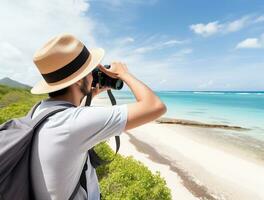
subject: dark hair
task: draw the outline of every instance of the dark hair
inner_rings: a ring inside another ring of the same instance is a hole
[[[54,92],[48,93],[49,97],[55,97],[63,95],[67,93],[68,92],[68,88],[70,87],[65,87],[67,88],[64,88],[60,90]]]

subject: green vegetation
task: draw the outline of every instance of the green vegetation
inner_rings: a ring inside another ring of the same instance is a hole
[[[21,117],[27,114],[27,113],[33,105],[39,101],[44,98],[47,98],[47,95],[35,95],[31,94],[29,89],[24,89],[14,88],[2,85],[0,85],[0,124],[1,124],[9,119]]]
[[[97,168],[97,172],[101,191],[103,196],[103,200],[153,200],[167,200],[171,199],[170,190],[166,187],[166,183],[163,178],[160,177],[159,173],[152,174],[150,170],[141,163],[130,157],[125,157],[118,155],[114,157],[114,153],[108,145],[103,142],[95,147],[98,154],[104,159],[109,160],[114,159],[111,163]],[[47,98],[47,95],[32,95],[29,90],[25,89],[13,88],[1,85],[0,86],[0,124],[1,124],[10,119],[20,117],[25,115],[33,105],[42,99]]]
[[[106,143],[102,143],[96,146],[96,151],[100,156],[102,158],[108,160],[114,159],[111,163],[97,168],[97,173],[99,180],[100,184],[100,188],[103,196],[102,200],[167,200],[171,199],[170,190],[166,187],[166,183],[164,179],[160,177],[160,173],[152,174],[148,168],[144,166],[141,162],[137,161],[131,157],[125,157],[118,155],[114,157],[114,153]]]

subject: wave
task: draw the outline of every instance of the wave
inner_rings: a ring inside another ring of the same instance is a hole
[[[233,94],[246,95],[264,95],[264,93],[260,92],[238,92]]]
[[[231,94],[246,95],[264,95],[264,93],[262,92],[235,92],[231,91],[221,92],[215,92],[211,91],[213,92],[205,91],[195,91],[191,93],[196,94],[222,94],[220,95],[225,94]]]
[[[253,94],[255,93],[253,93],[241,92],[237,93],[234,94],[246,95]]]
[[[227,94],[224,92],[192,92],[195,94]]]

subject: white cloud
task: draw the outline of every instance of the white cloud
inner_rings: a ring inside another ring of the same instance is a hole
[[[1,1],[0,14],[1,23],[0,40],[0,70],[1,78],[4,76],[8,76],[22,82],[31,85],[33,85],[42,78],[32,61],[32,57],[35,51],[43,45],[49,38],[54,36],[63,32],[68,32],[74,34],[86,44],[88,48],[96,46],[96,43],[94,33],[95,22],[90,19],[85,13],[89,10],[89,3],[85,0],[76,0],[72,1],[58,0],[27,0],[23,1],[17,0],[5,0]],[[26,80],[25,78],[25,72],[31,72],[26,75]]]
[[[126,45],[120,45],[119,40],[117,40],[106,48],[106,55],[104,59],[104,63],[110,63],[113,61],[119,61],[124,62],[127,64],[129,71],[153,89],[166,89],[173,79],[178,76],[174,76],[171,80],[171,69],[176,68],[174,67],[180,64],[179,59],[174,57],[175,48],[178,48],[178,42],[174,42],[175,39],[166,38],[163,36],[154,35],[147,38],[143,37],[134,38],[135,42],[130,43]],[[190,53],[193,50],[185,48],[179,51],[181,55]],[[167,50],[165,55],[159,55],[159,52],[162,52],[166,48],[172,48]],[[173,45],[174,49],[167,45]],[[154,42],[157,42],[157,44],[153,45]],[[124,89],[128,89],[126,85]],[[143,45],[145,46],[138,46]],[[154,55],[153,57],[152,52]]]
[[[219,21],[210,22],[206,24],[202,23],[194,24],[191,25],[190,28],[195,33],[202,36],[206,37],[221,33],[224,34],[230,33],[232,32],[236,32],[240,30],[253,24],[264,22],[264,16],[253,16],[247,15],[233,21],[229,21],[221,23],[219,23]]]
[[[237,20],[233,21],[230,22],[225,25],[226,32],[235,32],[240,30],[245,27],[249,24],[251,19],[249,18],[251,17],[245,16]]]
[[[193,51],[193,49],[189,48],[186,48],[182,49],[172,55],[174,57],[175,57],[179,58],[192,53]]]
[[[240,42],[237,46],[237,48],[260,48],[261,46],[260,42],[258,38],[249,38],[247,39],[246,39]]]
[[[185,48],[181,49],[175,52],[168,56],[168,57],[167,61],[171,64],[173,65],[173,63],[183,64],[183,62],[188,62],[187,56],[193,52],[193,49],[191,48]]]
[[[264,48],[264,35],[260,36],[262,37],[256,38],[248,38],[238,43],[236,47],[237,49],[250,48]]]
[[[210,22],[207,24],[201,24],[203,23],[195,24],[191,25],[190,28],[192,30],[197,34],[201,35],[205,37],[212,35],[216,33],[221,29],[222,25],[219,25],[218,21],[214,21],[216,22]]]
[[[151,51],[160,50],[166,48],[172,47],[178,45],[178,44],[182,44],[186,43],[186,40],[167,40],[169,41],[158,42],[155,44],[148,44],[146,45],[135,49],[134,52],[137,53],[143,54]]]
[[[136,40],[134,38],[130,37],[125,37],[122,41],[121,39],[121,44],[127,44],[132,43]]]
[[[150,51],[152,51],[156,49],[158,49],[154,46],[150,46],[148,47],[142,47],[135,49],[135,51],[133,52],[137,53],[142,54],[146,53]]]
[[[175,40],[170,40],[163,43],[165,45],[169,45],[182,44],[186,42],[187,41]]]
[[[264,15],[263,15],[261,16],[260,16],[255,19],[255,23],[257,23],[264,22]]]
[[[128,4],[143,5],[147,4],[148,5],[152,5],[158,2],[158,0],[89,0],[91,1],[100,2],[104,3],[113,7],[120,7]]]

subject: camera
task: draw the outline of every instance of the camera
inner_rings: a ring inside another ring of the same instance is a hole
[[[96,87],[96,84],[99,83],[99,88],[105,87],[109,87],[113,89],[118,90],[122,89],[123,85],[123,81],[119,79],[117,79],[110,77],[106,74],[101,71],[97,66],[92,72],[93,79],[92,86],[92,87]],[[105,65],[103,66],[108,69],[112,66],[108,65]]]

